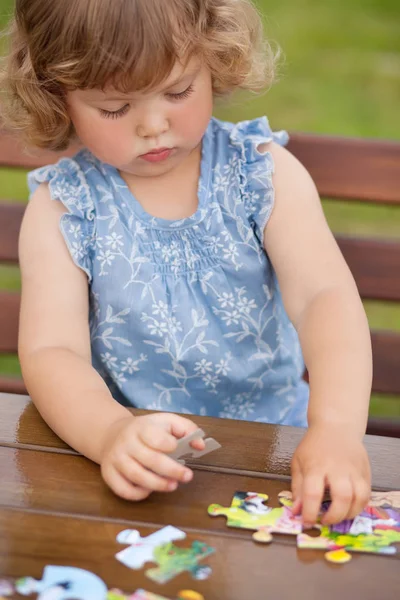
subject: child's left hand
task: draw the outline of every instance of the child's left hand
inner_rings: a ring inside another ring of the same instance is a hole
[[[332,502],[330,507],[322,519],[324,525],[334,524],[343,520],[353,518],[363,510],[370,498],[371,484],[371,478],[369,460],[362,442],[356,434],[343,428],[333,426],[327,425],[315,425],[309,428],[294,454],[292,462],[292,488],[294,504],[293,508],[294,514],[302,514],[303,524],[310,526],[316,523],[326,487],[329,488]]]

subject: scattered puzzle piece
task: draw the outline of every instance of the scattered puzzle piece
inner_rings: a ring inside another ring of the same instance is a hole
[[[370,501],[369,506],[385,507],[390,508],[396,508],[400,510],[400,491],[390,491],[388,492],[372,492]]]
[[[3,579],[4,580],[0,580],[0,599],[12,596],[15,590],[13,585],[11,581]]]
[[[125,530],[120,532],[117,537],[117,541],[122,544],[128,544],[131,546],[121,551],[116,554],[116,558],[126,566],[132,569],[139,569],[143,567],[145,563],[154,561],[154,552],[156,548],[163,544],[174,541],[185,539],[186,535],[184,532],[172,526],[167,526],[152,534],[142,539],[138,530]]]
[[[186,456],[192,458],[199,458],[217,449],[221,448],[221,446],[214,438],[208,438],[204,440],[205,444],[205,448],[201,451],[195,449],[191,446],[191,442],[195,440],[204,438],[205,434],[203,430],[199,429],[179,440],[177,449],[168,455],[182,464],[185,464],[185,461],[182,457]]]
[[[34,592],[38,592],[37,600],[61,600],[65,599],[84,600],[87,596],[80,595],[82,590],[74,589],[72,585],[67,585],[67,580],[63,581],[58,581],[58,575],[67,575],[71,582],[82,576],[81,572],[78,577],[73,567],[57,567],[58,571],[54,571],[55,567],[46,567],[43,579],[41,582],[30,577],[26,577],[15,580],[7,579],[0,579],[0,600],[5,600],[12,597],[16,594],[29,595]],[[118,589],[114,588],[107,591],[105,596],[97,596],[98,600],[132,600],[169,600],[168,598],[139,589],[132,594],[127,594]],[[201,594],[191,590],[183,590],[178,593],[176,600],[205,600]],[[86,570],[85,572],[91,581],[94,576],[98,582],[99,578]],[[99,591],[99,587],[92,591],[96,595]],[[43,589],[39,591],[40,584],[43,584]]]
[[[334,550],[329,552],[325,554],[325,559],[329,562],[336,564],[344,564],[350,561],[352,557],[349,553],[342,549],[338,550]]]
[[[336,557],[335,551],[342,551],[345,555],[349,552],[356,552],[392,555],[397,553],[397,548],[391,544],[400,543],[400,510],[394,507],[400,498],[398,491],[387,494],[373,494],[372,502],[358,515],[354,519],[342,521],[338,524],[330,526],[320,525],[320,536],[316,539],[303,533],[298,536],[297,543],[299,548],[322,548],[330,551],[324,556],[329,560]],[[323,503],[322,514],[328,510],[330,503]]]
[[[291,509],[292,502],[287,496],[286,492],[281,493],[279,496],[280,501],[283,506],[276,508],[269,507],[264,504],[268,499],[268,495],[251,492],[243,492],[239,491],[235,493],[230,507],[226,508],[216,504],[209,505],[208,512],[211,516],[218,516],[223,515],[227,517],[227,526],[231,527],[255,530],[257,533],[252,536],[254,540],[261,543],[268,543],[272,541],[272,534],[276,533],[293,535],[297,535],[302,532],[302,523],[301,518],[293,515]]]
[[[125,596],[120,600],[169,600],[166,597],[151,593],[144,590],[138,590],[131,596]],[[196,592],[189,590],[184,590],[179,592],[176,600],[204,600],[204,597]]]
[[[269,508],[264,504],[268,499],[268,495],[248,492],[235,492],[231,506],[227,508],[216,504],[210,505],[208,511],[211,516],[223,515],[227,517],[227,526],[256,530],[253,539],[261,543],[271,543],[273,533],[296,535],[298,548],[319,549],[327,551],[324,558],[339,565],[352,559],[349,552],[361,552],[381,554],[394,554],[398,551],[392,544],[400,543],[400,492],[373,493],[369,504],[357,517],[332,526],[316,525],[320,535],[315,538],[303,533],[301,517],[293,516],[291,509],[292,503],[290,492],[280,492],[279,497],[282,508]],[[323,502],[320,518],[329,508],[330,502]]]
[[[211,568],[206,565],[199,565],[199,561],[216,552],[213,548],[202,542],[194,541],[190,548],[179,548],[170,543],[158,547],[155,551],[155,555],[154,562],[157,562],[159,566],[146,571],[146,575],[152,580],[158,583],[165,583],[174,577],[185,571],[190,572],[193,578],[200,580],[207,579],[211,573]]]
[[[211,568],[205,565],[198,565],[199,561],[215,552],[213,548],[202,542],[194,541],[190,548],[180,548],[171,543],[175,540],[185,539],[186,534],[170,525],[145,538],[141,538],[139,532],[135,530],[123,530],[117,537],[118,542],[131,545],[130,547],[116,554],[116,558],[125,565],[133,569],[140,569],[148,562],[158,563],[158,567],[151,568],[146,571],[146,576],[158,583],[165,583],[177,575],[185,571],[190,572],[195,579],[206,579],[211,573]]]
[[[37,600],[69,600],[73,599],[86,600],[106,600],[107,596],[107,588],[104,582],[96,575],[88,571],[74,567],[58,566],[45,566],[42,579],[38,581],[33,578],[29,577],[18,579],[15,583],[15,589],[20,595],[27,596],[34,592],[38,593]]]

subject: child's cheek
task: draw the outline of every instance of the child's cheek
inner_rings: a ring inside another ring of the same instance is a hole
[[[188,102],[180,107],[180,110],[175,113],[175,128],[179,133],[181,137],[189,142],[193,141],[196,145],[200,141],[203,136],[212,115],[212,101],[208,98],[202,96],[192,103]]]
[[[119,120],[105,119],[101,117],[97,117],[87,120],[84,126],[78,134],[84,146],[88,148],[95,156],[104,162],[117,165],[124,163],[132,158],[133,151],[132,134],[123,119]]]

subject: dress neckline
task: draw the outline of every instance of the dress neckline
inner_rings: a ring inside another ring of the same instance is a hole
[[[198,205],[196,210],[191,216],[176,220],[171,220],[153,216],[146,211],[130,189],[128,185],[119,172],[118,169],[108,164],[104,165],[114,188],[137,218],[146,223],[148,227],[159,229],[175,230],[192,227],[204,219],[208,211],[207,209],[212,168],[212,118],[203,137],[202,142],[200,166],[200,174],[197,187]]]

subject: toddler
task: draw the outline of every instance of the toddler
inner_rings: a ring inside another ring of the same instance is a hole
[[[325,221],[316,189],[304,167],[285,149],[286,132],[273,133],[265,117],[234,124],[212,118],[214,99],[239,89],[259,91],[273,82],[275,57],[263,36],[259,15],[248,0],[17,0],[10,36],[11,46],[3,78],[5,122],[19,130],[30,146],[61,151],[79,143],[77,154],[28,174],[31,197],[19,236],[22,288],[19,353],[26,386],[44,419],[64,441],[100,465],[103,478],[115,493],[132,501],[146,498],[153,491],[174,491],[179,483],[191,480],[192,472],[166,456],[176,448],[177,440],[197,428],[189,415],[206,415],[307,427],[305,435],[294,455],[292,466],[295,511],[308,525],[316,521],[325,487],[329,487],[333,502],[323,521],[330,524],[360,513],[369,498],[370,467],[363,444],[371,384],[371,355],[369,329],[356,286]],[[127,406],[158,411],[145,416],[133,417]],[[309,371],[310,389],[303,379],[304,361]]]

